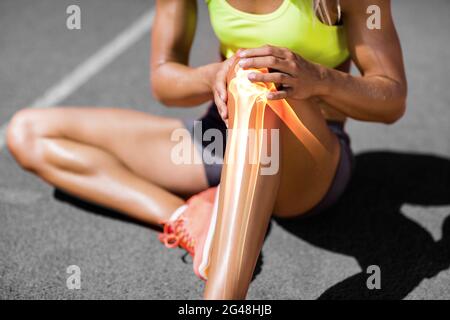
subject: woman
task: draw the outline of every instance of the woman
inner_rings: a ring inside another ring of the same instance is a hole
[[[391,16],[390,0],[355,1],[349,0],[276,0],[272,1],[252,0],[207,0],[213,28],[220,41],[223,61],[195,68],[188,66],[189,53],[195,32],[196,18],[196,0],[159,0],[157,4],[152,39],[151,75],[153,94],[166,105],[192,107],[214,98],[214,103],[201,119],[202,129],[215,128],[225,132],[227,122],[232,129],[234,115],[228,102],[227,77],[237,62],[244,68],[269,68],[270,73],[249,73],[248,80],[255,82],[274,82],[278,88],[266,98],[274,100],[286,99],[312,136],[327,152],[312,153],[268,110],[266,127],[280,130],[280,168],[277,174],[258,178],[255,197],[262,201],[254,202],[244,213],[226,210],[227,200],[221,190],[216,217],[211,214],[216,189],[209,189],[185,203],[181,196],[189,196],[219,184],[222,166],[208,163],[175,164],[170,157],[176,143],[169,138],[176,129],[186,128],[192,133],[195,126],[193,121],[158,117],[130,110],[107,108],[52,108],[37,110],[23,109],[16,114],[9,125],[7,138],[9,149],[22,167],[33,172],[49,183],[87,200],[107,206],[154,225],[164,225],[165,231],[161,238],[168,246],[181,245],[194,255],[194,268],[199,276],[206,278],[206,265],[208,269],[205,298],[245,298],[271,214],[287,218],[320,212],[334,204],[343,192],[351,175],[352,155],[344,125],[348,117],[358,120],[392,124],[404,114],[407,88],[399,40]],[[368,29],[366,8],[376,4],[380,10],[381,29]],[[363,76],[349,75],[350,60],[354,62]],[[192,144],[199,152],[207,145],[193,136]],[[222,174],[226,177],[230,174],[225,163]],[[236,199],[238,204],[247,199]]]

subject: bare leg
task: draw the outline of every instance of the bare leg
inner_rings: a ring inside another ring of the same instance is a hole
[[[184,203],[183,199],[173,193],[193,194],[207,187],[202,165],[176,165],[171,161],[170,152],[175,143],[170,140],[171,133],[182,126],[181,122],[175,119],[157,117],[131,110],[107,108],[100,109],[86,108],[52,108],[35,110],[25,109],[16,114],[9,125],[7,137],[8,147],[21,166],[33,172],[49,183],[84,199],[118,210],[142,221],[153,224],[159,224],[167,219],[174,210]]]
[[[243,143],[233,138],[228,142],[224,168],[222,174],[217,221],[213,242],[207,282],[204,295],[208,299],[241,299],[245,298],[258,256],[261,250],[269,220],[274,210],[279,210],[285,217],[301,214],[309,205],[317,202],[326,190],[331,180],[338,160],[339,150],[336,139],[329,131],[322,116],[310,106],[303,105],[297,115],[303,117],[299,133],[300,142],[273,111],[267,108],[264,117],[264,129],[280,129],[280,155],[282,164],[279,173],[272,175],[261,175],[260,162],[255,166],[246,162],[242,168],[232,164],[235,156],[241,159],[237,162],[242,163],[243,157],[233,151],[234,143]],[[240,121],[245,115],[248,102],[236,103],[229,95],[230,128],[240,127]],[[253,115],[247,123],[248,127],[257,127],[262,118],[261,113],[252,111]],[[294,193],[300,189],[309,191],[301,193]],[[252,109],[258,109],[257,101]],[[247,154],[247,159],[251,156]]]
[[[251,164],[246,161],[242,180],[237,191],[233,179],[235,167],[231,165],[225,165],[222,173],[223,177],[230,177],[221,180],[217,225],[212,246],[211,260],[206,288],[204,295],[206,299],[245,299],[254,269],[263,244],[264,238],[272,213],[277,194],[280,174],[268,175],[261,175],[259,164]],[[268,109],[265,118],[265,128],[277,128],[278,118]],[[255,169],[251,167],[259,166],[256,178],[252,183],[251,172]],[[253,201],[248,201],[249,194],[253,195]]]

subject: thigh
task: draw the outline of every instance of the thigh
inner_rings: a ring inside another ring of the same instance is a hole
[[[340,152],[339,141],[329,128],[318,107],[308,102],[289,101],[304,126],[304,141],[299,141],[283,123],[280,128],[281,157],[280,161],[281,173],[279,190],[274,210],[274,214],[281,217],[290,217],[297,216],[308,211],[320,202],[328,190],[334,177],[339,160]]]
[[[40,136],[63,138],[101,148],[114,156],[133,172],[137,175],[171,191],[188,195],[207,188],[206,179],[202,163],[187,163],[179,164],[173,161],[172,152],[180,141],[173,141],[172,136],[175,130],[184,130],[183,124],[179,119],[156,116],[133,110],[114,108],[55,108],[32,110],[37,123],[41,123],[37,130]],[[197,152],[187,131],[184,138],[189,139],[186,143],[192,152]]]

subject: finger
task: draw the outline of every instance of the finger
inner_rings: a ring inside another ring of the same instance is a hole
[[[285,73],[273,72],[275,73],[265,73],[253,72],[248,74],[248,79],[253,82],[275,83],[278,84],[291,84],[292,82],[292,77],[289,75]]]
[[[215,90],[222,101],[223,100],[225,103],[227,100],[227,88],[225,72],[220,72],[217,76],[215,87]]]
[[[226,61],[226,67],[227,71],[228,71],[238,58],[239,60],[240,58],[240,51],[237,52],[229,58]],[[240,48],[239,50],[241,50]]]
[[[291,75],[292,71],[292,68],[288,61],[272,56],[266,56],[264,57],[260,57],[241,59],[239,62],[240,67],[248,69],[249,68],[272,68]]]
[[[230,69],[237,57],[238,56],[234,55],[225,61],[224,65],[218,73],[216,77],[216,83],[215,87],[219,94],[222,100],[225,102],[227,101],[227,76]]]
[[[267,99],[270,100],[274,100],[285,99],[289,97],[291,92],[292,92],[292,88],[283,88],[283,90],[271,92],[267,94]]]
[[[219,113],[222,119],[224,119],[224,120],[228,118],[227,106],[225,102],[221,99],[219,95],[216,93],[214,97],[215,103]]]
[[[226,85],[224,84],[218,84],[216,87],[216,92],[220,100],[224,102],[225,104],[227,101],[227,96]]]
[[[221,105],[221,110],[220,115],[223,120],[229,119],[228,118],[228,112],[226,104],[222,102]]]
[[[285,58],[286,56],[286,49],[268,45],[262,47],[256,48],[246,49],[239,52],[239,57],[244,58],[255,57],[270,56],[274,56],[280,58]]]
[[[242,48],[241,48],[237,50],[233,56],[236,57],[240,57],[241,53],[246,50]]]

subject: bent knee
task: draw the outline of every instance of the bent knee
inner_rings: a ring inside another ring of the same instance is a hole
[[[39,163],[37,145],[37,141],[40,136],[40,132],[39,128],[43,124],[39,122],[38,116],[39,110],[23,109],[15,113],[8,125],[6,135],[7,146],[10,152],[19,164],[21,166],[26,169],[31,170]]]

